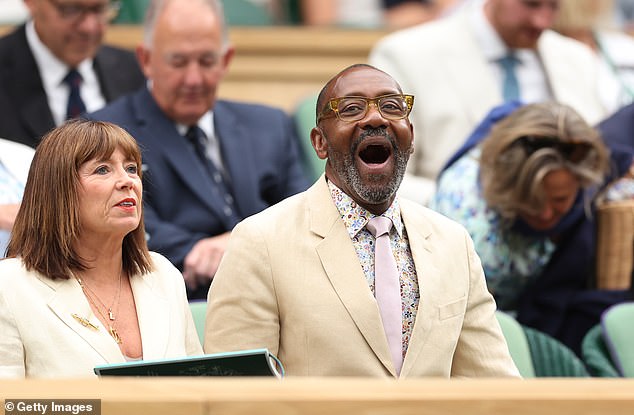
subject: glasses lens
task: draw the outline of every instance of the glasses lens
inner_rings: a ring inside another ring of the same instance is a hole
[[[545,148],[552,148],[556,150],[566,159],[575,163],[584,160],[593,147],[587,143],[563,142],[556,138],[548,137],[525,136],[518,139],[529,156],[536,151]]]
[[[62,17],[66,19],[73,20],[79,19],[89,14],[93,14],[105,21],[110,21],[117,17],[120,8],[120,4],[118,1],[108,2],[92,6],[84,6],[80,4],[71,3],[65,4],[61,4],[54,0],[49,1],[55,6]]]
[[[341,120],[346,121],[351,121],[358,120],[362,119],[365,115],[367,111],[368,104],[367,100],[361,98],[349,97],[345,97],[340,99],[338,103],[337,110],[339,116]]]
[[[400,95],[391,95],[376,98],[352,97],[343,97],[337,100],[336,111],[340,119],[344,121],[357,121],[363,118],[367,113],[368,107],[370,102],[375,102],[382,116],[387,119],[396,120],[404,118],[408,115],[409,109],[406,99]]]
[[[380,98],[378,102],[379,107],[382,114],[385,118],[392,119],[399,119],[404,118],[407,114],[408,108],[407,103],[403,97],[399,95],[393,95]]]
[[[575,163],[581,161],[586,158],[586,157],[591,150],[592,149],[591,145],[584,143],[562,143],[560,150],[564,157],[570,161]]]

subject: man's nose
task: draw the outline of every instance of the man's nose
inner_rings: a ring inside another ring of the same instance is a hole
[[[540,220],[550,220],[554,217],[555,213],[555,210],[548,204],[544,206],[539,215]]]
[[[91,11],[84,11],[79,18],[77,25],[78,29],[87,32],[91,32],[99,30],[103,27],[104,23],[103,17],[98,13]]]
[[[200,66],[197,62],[192,62],[187,65],[185,73],[185,82],[188,84],[196,84],[201,82],[202,76],[202,70]]]
[[[549,4],[545,4],[535,11],[531,19],[532,26],[537,29],[544,30],[551,28],[553,26],[557,13],[557,6]]]
[[[362,124],[371,126],[375,128],[378,127],[383,126],[387,124],[387,120],[383,116],[380,111],[377,102],[369,102],[368,105],[367,111],[364,118],[360,121]]]

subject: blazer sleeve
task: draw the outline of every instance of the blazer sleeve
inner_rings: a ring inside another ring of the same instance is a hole
[[[268,251],[263,235],[252,226],[244,226],[244,221],[235,227],[227,250],[210,288],[208,298],[208,305],[206,318],[204,347],[205,353],[210,353],[259,348],[266,348],[276,356],[279,352],[279,342],[280,322],[273,277],[268,258]]]
[[[0,287],[0,378],[25,378],[25,360],[24,349],[18,328],[15,320],[6,298],[9,294],[7,285],[3,284]]]
[[[520,377],[519,372],[510,355],[507,344],[499,324],[495,316],[496,306],[494,299],[487,289],[485,278],[479,257],[475,251],[473,243],[466,231],[464,231],[465,248],[467,252],[469,275],[469,290],[466,310],[462,330],[457,345],[452,365],[451,377]]]
[[[169,303],[170,324],[164,323],[156,323],[157,319],[155,313],[140,313],[139,318],[139,324],[145,323],[159,331],[161,336],[168,336],[167,343],[171,346],[165,355],[144,355],[145,359],[161,358],[166,357],[193,356],[202,354],[202,346],[198,336],[187,297],[184,283],[181,273],[163,256],[155,252],[151,252],[155,270],[150,274],[139,278],[154,280],[147,285],[155,287],[157,294],[148,293],[148,297],[151,295],[161,299],[167,299]],[[153,351],[162,349],[153,347]],[[142,286],[147,284],[137,283]],[[151,310],[150,307],[143,311]],[[141,294],[140,288],[137,293]],[[166,331],[169,325],[169,332]],[[141,321],[142,316],[145,320]]]
[[[203,354],[202,346],[198,334],[193,318],[190,305],[189,304],[182,276],[177,270],[173,268],[176,275],[175,280],[177,285],[176,290],[178,293],[182,307],[183,313],[183,322],[185,329],[185,348],[187,356],[195,356]]]

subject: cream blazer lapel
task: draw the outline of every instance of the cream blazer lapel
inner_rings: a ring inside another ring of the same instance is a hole
[[[431,337],[430,333],[438,322],[436,309],[437,298],[442,298],[443,294],[439,290],[439,286],[430,283],[442,277],[436,265],[438,258],[434,258],[434,247],[431,241],[432,232],[418,209],[413,211],[405,201],[401,200],[400,204],[402,217],[407,234],[417,274],[420,294],[420,299],[415,321],[400,377],[406,377],[414,366],[420,353]]]
[[[333,202],[325,179],[323,174],[316,184],[307,193],[309,205],[310,230],[324,239],[317,245],[316,250],[325,271],[333,287],[355,324],[382,364],[395,376],[396,375],[390,355],[389,348],[381,320],[377,304],[364,276],[356,252],[345,227]]]
[[[38,276],[37,279],[42,283],[54,290],[48,303],[50,310],[80,337],[96,351],[109,363],[123,362],[125,360],[119,348],[101,322],[93,313],[88,302],[83,293],[79,285],[74,279],[64,280],[51,280]],[[77,318],[73,317],[74,314],[96,326],[97,329],[82,324]]]
[[[598,89],[597,70],[598,64],[596,56],[585,46],[571,39],[566,38],[548,29],[540,37],[537,48],[541,60],[554,97],[557,101],[572,106],[587,121],[592,124],[597,123],[608,114],[600,102]]]
[[[451,19],[452,25],[447,26],[447,39],[448,45],[445,58],[438,60],[438,65],[445,66],[440,73],[445,73],[448,79],[448,86],[453,93],[447,93],[444,98],[456,105],[461,105],[467,118],[475,125],[489,109],[501,102],[502,98],[500,86],[496,83],[490,69],[489,64],[483,54],[474,34],[468,13],[459,13]],[[431,59],[428,55],[424,59]]]
[[[169,302],[154,286],[155,280],[152,273],[144,276],[135,276],[130,279],[132,289],[134,297],[140,331],[142,340],[143,359],[155,359],[164,357],[167,352],[168,342],[170,333]]]

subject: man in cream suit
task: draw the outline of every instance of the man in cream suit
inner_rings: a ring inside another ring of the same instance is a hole
[[[318,157],[327,160],[325,174],[311,188],[243,221],[234,228],[227,250],[209,292],[205,344],[206,353],[266,347],[280,358],[289,375],[325,376],[421,377],[519,376],[495,317],[495,303],[487,290],[481,265],[466,231],[459,225],[415,203],[395,197],[413,147],[413,129],[407,117],[414,102],[389,75],[369,65],[355,65],[345,69],[327,83],[317,99],[318,125],[311,131],[311,140]],[[377,268],[375,285],[375,245],[379,240],[365,226],[378,216],[392,225],[385,248],[392,258],[398,311],[396,325],[383,322],[385,303],[377,298],[390,290],[375,288],[387,273]],[[394,341],[394,326],[398,328],[396,347]]]
[[[449,17],[396,32],[379,41],[370,53],[369,62],[392,75],[404,88],[417,96],[417,104],[412,113],[412,121],[415,127],[416,147],[400,192],[404,196],[425,204],[436,189],[434,182],[439,171],[491,108],[503,102],[504,71],[500,60],[511,52],[516,60],[515,71],[519,89],[518,99],[525,102],[536,102],[553,99],[572,106],[590,123],[594,123],[606,116],[596,89],[596,58],[590,50],[580,43],[549,30],[556,16],[558,0],[473,0]]]

